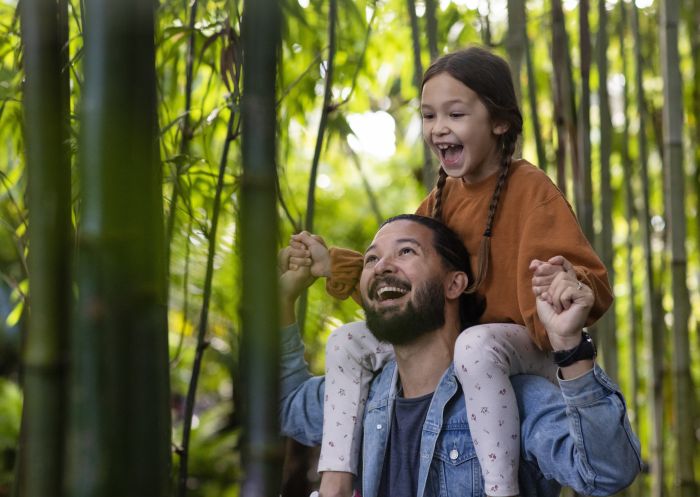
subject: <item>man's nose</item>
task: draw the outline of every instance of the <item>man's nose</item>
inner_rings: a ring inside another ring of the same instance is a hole
[[[375,274],[382,274],[394,272],[395,268],[394,267],[394,263],[392,255],[386,255],[388,256],[381,257],[374,266],[374,270]]]

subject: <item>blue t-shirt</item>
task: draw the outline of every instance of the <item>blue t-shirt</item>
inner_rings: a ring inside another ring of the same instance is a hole
[[[412,398],[397,397],[394,408],[389,440],[383,466],[379,495],[386,497],[405,497],[417,495],[421,435],[426,416],[434,393],[431,393],[420,397]]]

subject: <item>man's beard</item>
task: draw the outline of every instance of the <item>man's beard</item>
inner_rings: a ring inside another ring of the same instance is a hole
[[[399,311],[389,310],[383,311],[374,309],[364,300],[363,304],[368,328],[374,334],[377,339],[396,345],[406,345],[421,336],[436,330],[443,326],[445,322],[444,310],[445,306],[445,298],[442,283],[438,278],[430,280],[415,292],[415,305],[412,299],[406,303],[404,309]]]

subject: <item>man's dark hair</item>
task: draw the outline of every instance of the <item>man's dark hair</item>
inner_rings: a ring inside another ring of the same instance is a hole
[[[437,219],[413,214],[402,214],[390,218],[383,222],[380,228],[393,222],[403,220],[415,222],[429,228],[433,234],[433,247],[440,256],[448,269],[465,272],[471,284],[473,280],[473,274],[471,269],[469,252],[457,235],[443,223]],[[462,330],[479,323],[479,320],[485,309],[485,297],[475,292],[461,294],[459,302],[460,322]]]

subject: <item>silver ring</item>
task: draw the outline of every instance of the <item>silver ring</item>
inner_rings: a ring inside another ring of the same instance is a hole
[[[577,282],[577,290],[581,290],[583,286],[581,281],[579,279]]]

